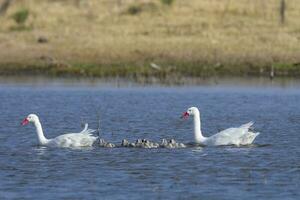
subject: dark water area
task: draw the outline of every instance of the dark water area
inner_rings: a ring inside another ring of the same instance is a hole
[[[255,199],[300,199],[300,193],[300,91],[297,86],[237,86],[230,85],[175,87],[118,87],[90,85],[80,85],[76,87],[60,84],[2,84],[0,86],[0,192],[0,199]],[[46,137],[51,138],[67,132],[76,132],[82,129],[82,122],[88,122],[91,128],[97,129],[100,114],[101,137],[108,141],[120,144],[123,138],[133,141],[139,138],[146,138],[158,142],[163,138],[169,139],[173,138],[180,142],[187,143],[193,141],[192,120],[183,121],[178,118],[189,106],[196,106],[200,109],[201,115],[203,134],[208,136],[226,128],[238,126],[249,121],[255,121],[255,130],[262,133],[256,138],[254,146],[244,147],[191,147],[180,149],[97,148],[67,149],[41,147],[37,145],[37,137],[33,125],[20,126],[21,119],[34,112],[39,115]]]

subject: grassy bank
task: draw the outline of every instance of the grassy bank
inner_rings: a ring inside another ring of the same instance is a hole
[[[28,0],[19,0],[12,3],[4,15],[0,16],[0,74],[31,74],[39,74],[55,76],[84,76],[107,77],[114,76],[138,78],[139,76],[148,77],[154,76],[162,78],[186,76],[197,77],[232,75],[236,76],[247,75],[269,75],[272,67],[278,76],[300,76],[300,4],[295,0],[287,0],[286,19],[284,24],[280,23],[279,8],[279,1],[275,0],[254,1],[242,0],[221,1],[217,0],[175,0],[169,5],[163,3],[159,0],[58,0],[49,1]]]

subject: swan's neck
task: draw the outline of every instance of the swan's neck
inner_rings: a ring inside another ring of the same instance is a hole
[[[48,141],[48,140],[44,135],[43,131],[42,126],[39,120],[37,121],[35,121],[34,124],[35,125],[38,138],[38,140],[40,144],[41,145],[45,145]]]
[[[196,113],[194,116],[194,135],[195,141],[196,143],[200,143],[204,142],[205,138],[206,139],[202,134],[201,129],[200,114],[201,113],[197,112]]]

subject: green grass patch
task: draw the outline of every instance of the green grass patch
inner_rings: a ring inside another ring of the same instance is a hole
[[[174,0],[160,0],[162,4],[170,6],[171,5],[174,3]]]
[[[26,8],[22,8],[20,9],[13,14],[12,17],[15,21],[16,23],[20,25],[25,24],[25,23],[27,20],[29,16],[29,10]]]

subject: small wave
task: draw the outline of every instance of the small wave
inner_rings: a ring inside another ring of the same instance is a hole
[[[248,144],[246,145],[237,145],[239,146],[235,145],[229,145],[217,146],[220,148],[224,147],[231,148],[255,148],[268,147],[273,145],[269,144]]]

